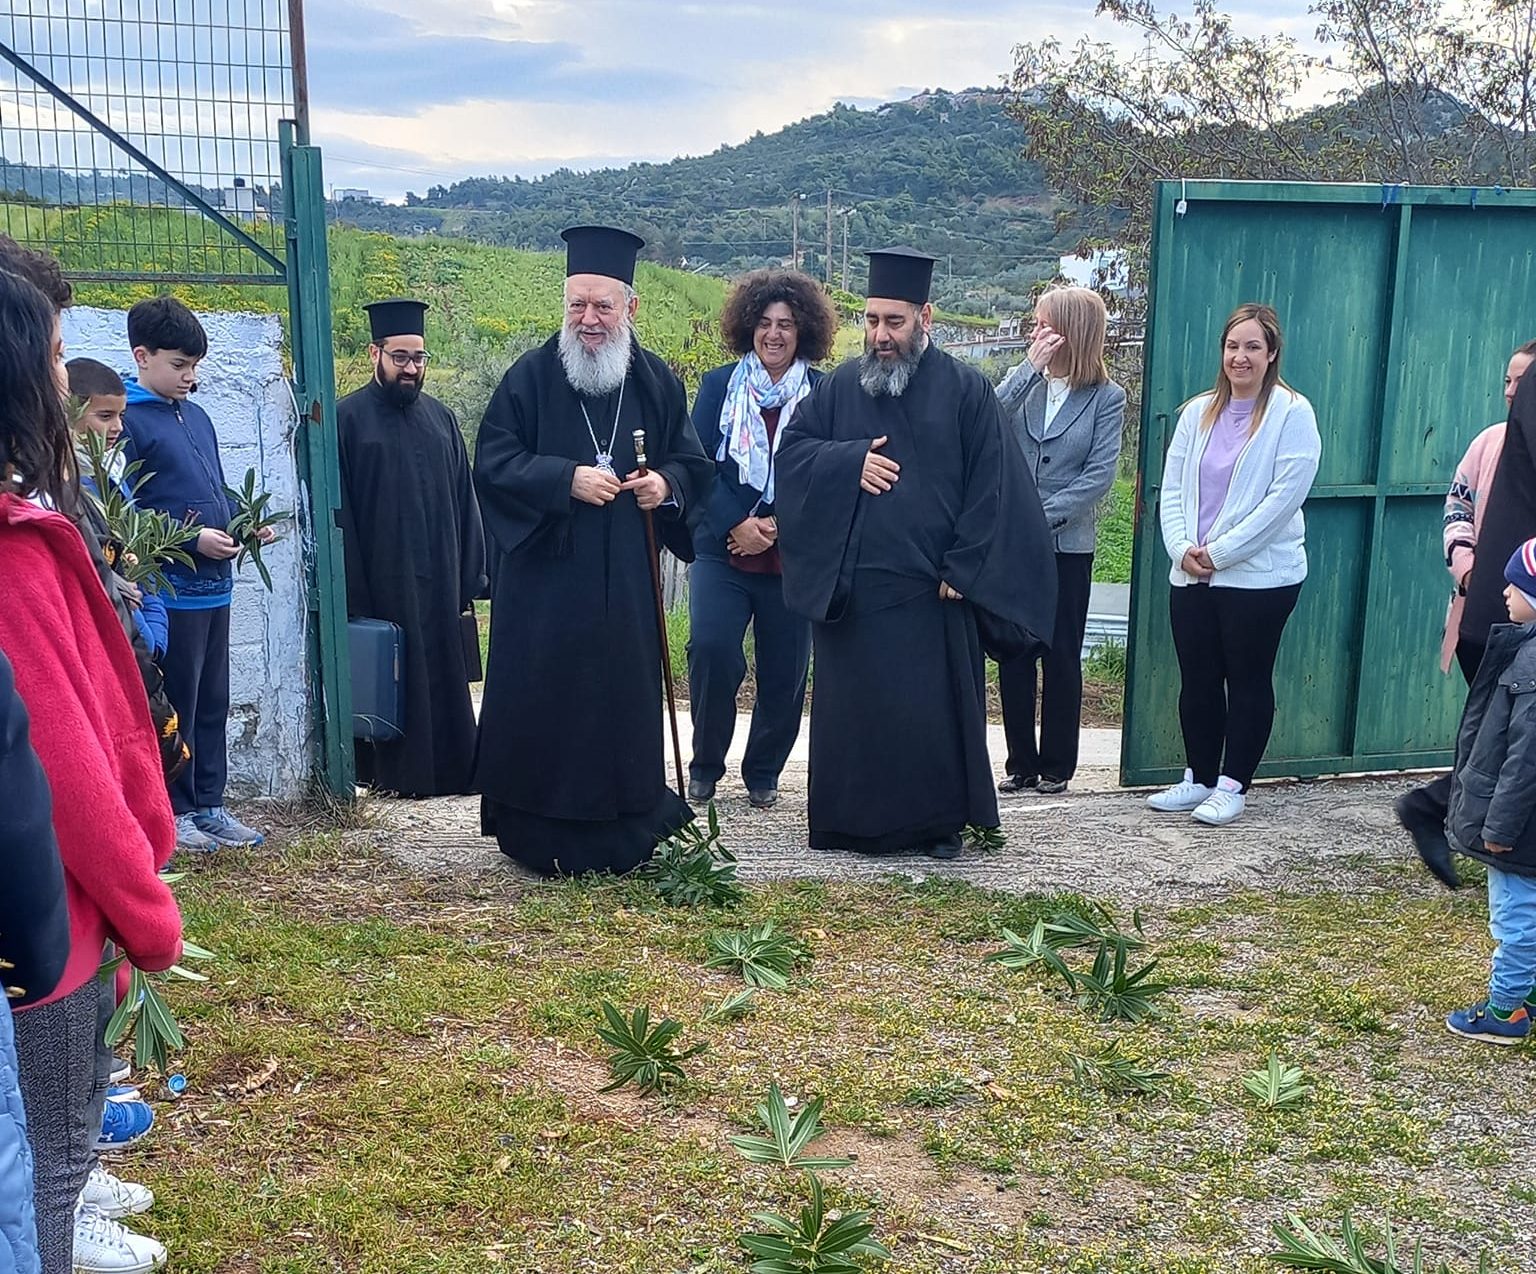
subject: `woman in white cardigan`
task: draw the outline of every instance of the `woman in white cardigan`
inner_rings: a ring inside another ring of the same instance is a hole
[[[1153,810],[1191,814],[1204,825],[1223,826],[1237,819],[1271,734],[1275,710],[1273,671],[1284,627],[1295,607],[1307,572],[1302,508],[1319,466],[1321,443],[1312,405],[1280,379],[1281,334],[1277,315],[1269,305],[1246,304],[1236,310],[1223,329],[1221,367],[1214,390],[1192,400],[1182,409],[1166,459],[1161,490],[1161,530],[1172,563],[1170,615],[1181,674],[1180,717],[1188,767],[1181,782],[1148,799]]]

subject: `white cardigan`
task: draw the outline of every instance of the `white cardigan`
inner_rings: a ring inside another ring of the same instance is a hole
[[[1216,570],[1208,581],[1212,586],[1253,589],[1282,587],[1301,583],[1307,576],[1303,507],[1320,463],[1321,442],[1313,408],[1304,396],[1277,384],[1273,390],[1261,424],[1237,456],[1228,493],[1204,545]],[[1166,457],[1160,496],[1160,519],[1164,544],[1173,562],[1169,580],[1175,587],[1199,583],[1200,577],[1187,574],[1180,568],[1186,552],[1196,546],[1200,500],[1200,466],[1212,432],[1199,426],[1200,416],[1213,395],[1204,393],[1187,404],[1181,413]]]

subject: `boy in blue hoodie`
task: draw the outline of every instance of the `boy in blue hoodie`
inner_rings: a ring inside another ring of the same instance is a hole
[[[1512,623],[1492,627],[1489,642],[1469,694],[1459,731],[1446,831],[1450,844],[1461,853],[1486,863],[1490,933],[1496,942],[1488,997],[1469,1008],[1451,1013],[1445,1021],[1453,1033],[1492,1044],[1513,1045],[1528,1037],[1536,1007],[1536,806],[1536,538],[1517,548],[1505,567],[1505,604]]]
[[[233,583],[231,562],[239,548],[226,529],[233,517],[212,421],[187,397],[195,387],[196,367],[207,351],[207,335],[195,315],[174,297],[162,296],[133,305],[126,325],[139,375],[126,379],[125,454],[129,462],[141,461],[144,479],[136,495],[142,504],[202,528],[190,546],[193,568],[169,562],[164,571],[175,594],[167,596],[168,630],[163,666],[166,690],[192,746],[193,762],[169,785],[180,848],[208,852],[220,846],[261,844],[262,834],[242,824],[224,806],[227,771],[226,737],[229,702],[229,617]]]

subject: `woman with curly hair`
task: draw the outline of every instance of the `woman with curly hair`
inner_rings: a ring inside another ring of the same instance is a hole
[[[764,810],[777,802],[779,776],[798,735],[803,711],[810,650],[810,624],[787,610],[783,597],[774,508],[774,455],[784,427],[821,375],[810,366],[830,355],[837,326],[836,314],[820,285],[803,273],[764,269],[741,278],[728,298],[721,317],[725,342],[741,359],[703,377],[691,416],[704,450],[716,458],[717,476],[707,513],[695,534],[696,559],[690,576],[690,638],[688,653],[693,745],[688,794],[691,801],[709,801],[722,777],[736,721],[736,697],[747,670],[743,642],[749,622],[754,632],[756,695],[742,773],[751,805]]]

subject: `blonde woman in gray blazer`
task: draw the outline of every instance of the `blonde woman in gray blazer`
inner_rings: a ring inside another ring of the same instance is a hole
[[[1109,379],[1104,360],[1106,312],[1100,295],[1085,288],[1057,288],[1046,293],[1037,304],[1034,335],[1025,360],[1004,378],[996,392],[1033,474],[1054,539],[1059,602],[1050,652],[1002,663],[998,668],[1009,757],[999,792],[1056,794],[1066,790],[1078,763],[1082,694],[1081,651],[1088,613],[1099,508],[1114,481],[1121,446],[1126,396],[1124,389]],[[1040,710],[1039,740],[1035,731],[1037,692]]]

